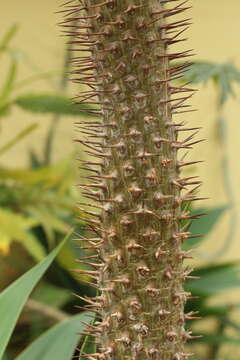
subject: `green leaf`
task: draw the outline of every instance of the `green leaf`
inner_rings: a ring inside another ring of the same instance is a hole
[[[225,263],[227,264],[214,265],[200,268],[192,272],[191,275],[198,276],[201,278],[197,280],[188,280],[185,287],[187,291],[191,291],[194,295],[196,294],[200,296],[212,296],[222,292],[227,289],[238,288],[240,287],[240,263]]]
[[[184,81],[190,81],[193,83],[205,83],[211,79],[218,74],[219,70],[219,65],[214,63],[199,61],[200,62],[196,62],[189,67],[189,69],[185,72],[184,77]]]
[[[240,338],[235,338],[225,335],[217,335],[205,333],[201,333],[201,334],[203,337],[199,339],[197,339],[197,342],[205,343],[206,342],[209,344],[214,344],[214,345],[227,343],[236,345],[240,345]]]
[[[61,72],[59,71],[61,70],[54,70],[56,71],[51,71],[40,73],[35,74],[26,78],[25,79],[18,82],[16,82],[14,89],[17,90],[21,89],[21,88],[34,82],[42,79],[46,79],[48,80],[52,78],[52,77],[59,76]]]
[[[7,116],[10,112],[11,108],[9,103],[7,102],[3,102],[1,103],[0,104],[0,117],[2,117]]]
[[[94,339],[95,340],[93,336],[86,335],[82,344],[80,351],[79,358],[78,360],[83,360],[86,358],[81,355],[85,354],[92,354],[97,352],[96,349],[96,344],[94,343]],[[90,322],[90,325],[94,325],[95,319],[96,318],[92,318]]]
[[[36,219],[24,216],[2,208],[0,210],[0,249],[6,254],[11,241],[16,241],[20,242],[33,257],[38,261],[42,260],[45,256],[45,252],[43,246],[39,242],[35,236],[29,231],[32,227],[38,224]]]
[[[0,294],[0,307],[1,329],[5,330],[0,332],[0,360],[4,353],[6,348],[19,316],[22,310],[27,299],[35,286],[51,264],[69,237],[69,234],[45,259],[30,270],[25,274],[18,279]]]
[[[31,299],[35,299],[39,302],[55,307],[59,308],[61,307],[69,301],[72,300],[72,295],[69,291],[68,289],[60,287],[55,286],[46,282],[41,282],[34,291],[32,295],[31,294]]]
[[[42,163],[38,156],[33,149],[30,149],[29,152],[29,165],[30,169],[34,169],[33,170],[41,167],[42,165]]]
[[[83,321],[87,323],[91,322],[92,318],[90,317],[90,313],[85,312],[78,315],[70,318],[58,324],[43,334],[14,360],[32,360],[36,359],[47,360],[53,359],[62,360],[71,359],[74,353],[74,351],[81,337],[80,333],[87,327],[80,323]]]
[[[62,115],[89,116],[88,112],[82,112],[83,109],[91,110],[91,106],[87,105],[72,105],[71,100],[66,97],[62,95],[52,94],[27,94],[19,97],[15,100],[15,104],[27,111],[35,113],[46,113]]]
[[[219,73],[217,79],[216,77],[216,81],[219,86],[219,103],[222,105],[227,101],[230,96],[234,96],[233,83],[236,82],[240,82],[240,72],[234,65],[230,64],[225,64],[221,65]]]
[[[62,220],[54,214],[52,214],[49,208],[43,205],[42,205],[37,208],[31,207],[27,208],[34,216],[34,217],[39,219],[40,222],[44,228],[48,226],[50,230],[50,228],[56,231],[58,231],[64,233],[69,231],[69,225]]]
[[[222,321],[224,324],[224,325],[229,327],[237,331],[238,332],[240,332],[240,325],[237,323],[236,323],[233,321],[225,317],[225,318],[222,319]]]
[[[218,101],[221,106],[227,101],[230,96],[234,96],[233,83],[240,82],[240,72],[234,65],[230,63],[222,64],[218,64],[207,62],[196,62],[186,71],[184,77],[184,81],[190,81],[193,83],[205,83],[209,81],[209,80],[213,80],[218,89]]]
[[[3,38],[0,44],[0,53],[5,51],[8,47],[11,41],[15,35],[18,29],[18,25],[16,24],[15,24],[10,27],[10,28],[6,33]]]
[[[203,305],[199,310],[200,310],[200,315],[205,318],[208,316],[209,316],[217,318],[225,316],[229,313],[230,309],[231,308],[227,305],[219,306],[207,306]]]
[[[81,348],[80,353],[80,355],[79,360],[85,360],[86,357],[81,356],[84,354],[92,354],[97,352],[96,349],[96,344],[94,344],[94,337],[86,336],[85,335],[84,341]]]
[[[60,217],[53,213],[52,209],[43,205],[39,204],[38,207],[34,206],[27,206],[27,208],[26,208],[31,215],[32,216],[37,219],[42,226],[46,235],[48,241],[50,246],[52,244],[55,238],[55,230],[57,233],[57,231],[64,234],[68,232],[70,228],[70,227],[67,223],[60,219]]]
[[[9,150],[16,144],[21,140],[27,136],[35,130],[38,126],[38,125],[39,124],[35,123],[29,126],[28,126],[21,131],[12,139],[3,146],[0,149],[0,155],[1,155]]]
[[[8,107],[8,104],[9,98],[13,89],[17,73],[17,61],[14,59],[13,59],[10,66],[6,79],[0,92],[0,113],[3,112],[3,114],[6,110],[6,107]]]
[[[184,247],[185,249],[189,249],[201,243],[214,227],[224,213],[228,207],[226,206],[221,206],[223,207],[212,208],[214,209],[201,208],[191,211],[191,215],[195,215],[201,213],[208,214],[206,215],[201,217],[195,221],[193,219],[193,221],[190,228],[190,232],[194,235],[198,235],[202,234],[203,236],[199,238],[188,239],[185,243]]]
[[[76,248],[74,252],[74,247],[70,242],[63,247],[62,251],[58,253],[57,259],[56,259],[61,266],[63,268],[72,274],[70,275],[79,281],[84,280],[89,280],[89,279],[86,275],[77,273],[78,272],[74,270],[81,269],[87,269],[87,265],[83,264],[80,264],[76,262],[76,258],[80,257],[79,251]]]
[[[62,179],[64,175],[68,176],[72,174],[70,174],[69,165],[69,161],[65,161],[61,160],[61,161],[53,165],[39,168],[35,169],[15,169],[3,167],[0,167],[0,177],[3,181],[3,179],[9,179],[22,182],[28,185],[31,184],[31,185],[36,184],[43,182],[47,182],[49,186],[51,185],[55,185],[60,182],[62,183]]]
[[[2,359],[3,360],[10,360],[9,356],[6,354],[5,353]]]

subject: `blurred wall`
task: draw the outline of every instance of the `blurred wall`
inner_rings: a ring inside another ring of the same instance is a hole
[[[18,81],[22,80],[39,72],[58,71],[63,63],[64,40],[60,35],[60,29],[55,25],[62,17],[55,13],[59,8],[61,1],[46,0],[36,1],[24,0],[18,1],[1,1],[0,7],[1,19],[0,36],[15,22],[21,26],[12,45],[23,52],[23,60],[19,68]],[[192,0],[193,8],[190,12],[193,18],[193,24],[188,34],[189,38],[188,47],[195,49],[197,60],[206,60],[220,63],[231,61],[240,68],[240,49],[236,41],[240,28],[239,24],[240,2],[236,0],[231,0],[227,2],[216,0],[206,0],[196,1]],[[201,136],[208,140],[196,146],[192,153],[193,158],[207,160],[204,164],[200,166],[198,172],[204,183],[201,191],[201,195],[211,198],[205,202],[205,206],[216,206],[228,203],[224,185],[222,166],[223,151],[218,139],[219,126],[216,120],[216,93],[212,84],[201,88],[194,98],[193,102],[198,111],[186,117],[196,126],[202,126]],[[31,146],[41,152],[41,138],[45,133],[49,123],[49,117],[38,115],[30,115],[16,109],[12,112],[11,116],[1,120],[1,144],[6,141],[32,121],[40,122],[40,129],[2,158],[1,162],[13,166],[18,166],[27,161],[25,148]],[[230,174],[229,179],[231,189],[234,193],[235,207],[235,213],[239,214],[240,184],[239,138],[240,130],[240,99],[239,88],[236,88],[236,99],[229,101],[225,108],[227,136],[226,153],[229,163]],[[202,261],[225,245],[233,212],[227,211],[218,227],[208,239],[208,245],[200,248]],[[67,117],[61,122],[58,140],[55,144],[59,158],[73,149],[72,140],[74,133],[73,120]],[[234,235],[231,245],[227,239],[230,249],[223,250],[225,260],[234,259],[239,260],[239,224],[234,224]],[[43,80],[33,83],[23,90],[31,91],[50,91],[58,86],[54,77],[50,80]],[[7,64],[6,57],[1,64],[1,83]],[[72,87],[71,94],[75,95],[77,89]]]

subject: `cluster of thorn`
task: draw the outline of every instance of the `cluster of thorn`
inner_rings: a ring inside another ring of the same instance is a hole
[[[83,161],[82,169],[88,172],[87,181],[79,185],[88,202],[81,204],[88,236],[79,238],[88,244],[83,249],[88,253],[80,260],[85,268],[78,272],[89,279],[92,286],[98,289],[98,294],[95,298],[79,297],[86,302],[85,308],[101,319],[88,326],[84,334],[96,337],[97,353],[81,355],[88,360],[141,360],[145,359],[160,360],[185,360],[191,355],[184,350],[184,342],[195,337],[184,326],[186,320],[196,319],[195,313],[184,314],[184,305],[192,295],[184,290],[184,280],[191,278],[191,269],[184,267],[183,260],[191,257],[190,251],[182,251],[182,242],[192,237],[188,230],[191,219],[198,218],[201,214],[192,216],[187,209],[189,202],[202,199],[196,196],[200,181],[194,177],[180,177],[181,168],[195,163],[178,160],[178,151],[190,148],[200,140],[195,140],[198,128],[184,128],[185,122],[175,123],[172,115],[191,111],[186,103],[195,91],[186,84],[176,85],[191,62],[175,62],[192,55],[190,51],[174,52],[168,51],[169,46],[182,41],[181,35],[189,28],[190,19],[170,20],[175,16],[187,10],[186,1],[181,3],[177,0],[72,0],[65,4],[63,25],[65,35],[71,37],[69,41],[73,46],[74,82],[82,85],[82,91],[76,100],[76,104],[82,104],[81,110],[90,113],[95,119],[76,123],[82,135],[80,141],[85,147],[85,153],[93,159]],[[182,131],[191,133],[185,139],[179,140],[179,135]]]

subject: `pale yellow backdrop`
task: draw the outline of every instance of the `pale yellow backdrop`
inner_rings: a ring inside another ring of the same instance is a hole
[[[39,1],[25,0],[16,0],[8,1],[2,0],[0,4],[1,23],[0,30],[0,36],[14,23],[21,25],[12,46],[22,51],[23,60],[19,69],[18,82],[40,72],[49,72],[59,71],[62,65],[63,59],[64,40],[60,35],[60,29],[55,24],[61,19],[60,15],[55,13],[59,9],[60,1],[54,0],[43,0]],[[239,40],[240,26],[239,22],[240,6],[240,1],[236,0],[192,0],[193,7],[189,15],[193,17],[193,24],[188,34],[189,38],[188,47],[195,49],[197,60],[206,60],[219,63],[231,61],[240,68],[240,51]],[[226,204],[228,200],[224,190],[221,165],[222,153],[222,148],[219,144],[217,135],[218,125],[215,120],[216,93],[212,84],[200,89],[192,102],[200,110],[189,116],[192,123],[203,127],[201,134],[207,141],[195,147],[192,157],[199,159],[205,159],[206,163],[199,167],[199,174],[203,180],[202,195],[211,198],[205,202],[205,206],[214,206]],[[11,115],[1,120],[0,143],[4,143],[33,120],[40,123],[40,128],[27,140],[1,158],[1,163],[8,163],[11,167],[20,165],[26,161],[26,150],[30,145],[40,153],[41,138],[47,129],[49,117],[38,115],[34,117],[15,108]],[[235,205],[234,209],[237,221],[240,207],[240,146],[239,142],[240,130],[240,87],[236,87],[236,99],[228,102],[225,111],[228,138],[226,146],[230,167],[230,182],[234,195]],[[224,216],[219,226],[211,235],[206,243],[200,249],[202,253],[201,258],[208,256],[221,249],[228,233],[232,214],[229,210]],[[61,124],[58,139],[55,145],[59,157],[69,152],[73,146],[72,141],[74,135],[73,118],[64,118]],[[238,223],[228,251],[224,251],[223,259],[227,260],[231,259],[240,260],[239,234],[240,227]],[[43,80],[36,82],[24,89],[30,91],[50,91],[57,86],[54,76],[51,81]],[[1,69],[0,84],[7,68],[7,59],[1,62]],[[71,95],[75,95],[73,89]]]

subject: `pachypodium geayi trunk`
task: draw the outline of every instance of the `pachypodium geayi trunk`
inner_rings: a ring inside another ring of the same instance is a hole
[[[92,201],[84,204],[89,232],[87,247],[95,251],[80,260],[90,268],[81,272],[91,277],[99,292],[94,299],[85,298],[87,308],[101,316],[101,320],[89,327],[88,333],[97,338],[97,353],[83,355],[89,359],[120,360],[183,360],[191,356],[185,351],[184,343],[193,336],[184,328],[185,320],[194,318],[194,313],[184,314],[184,305],[191,294],[184,291],[183,284],[191,272],[182,265],[190,253],[182,250],[183,240],[191,236],[180,223],[193,217],[182,206],[196,199],[195,192],[199,185],[197,179],[180,177],[180,168],[193,164],[178,160],[178,150],[189,149],[194,144],[195,128],[184,128],[184,123],[176,123],[173,119],[174,114],[187,111],[185,102],[193,93],[186,85],[174,85],[190,62],[175,62],[191,55],[189,51],[175,52],[168,49],[170,45],[182,41],[181,35],[189,24],[189,19],[173,18],[187,10],[186,4],[174,0],[74,0],[66,4],[64,25],[68,35],[74,38],[77,54],[73,60],[77,76],[75,82],[87,85],[76,103],[93,105],[89,112],[98,117],[78,124],[83,134],[87,134],[88,138],[79,140],[86,146],[86,152],[94,158],[84,162],[84,167],[89,170],[88,183],[80,184],[84,195]],[[180,141],[178,136],[179,132],[190,130],[190,135]]]

